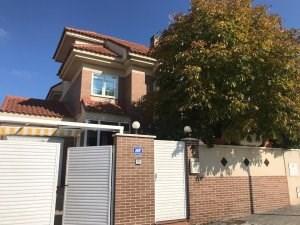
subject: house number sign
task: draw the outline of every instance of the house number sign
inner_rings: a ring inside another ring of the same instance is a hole
[[[137,146],[133,148],[133,152],[136,157],[137,155],[137,157],[142,155],[143,151],[143,148],[139,146]]]

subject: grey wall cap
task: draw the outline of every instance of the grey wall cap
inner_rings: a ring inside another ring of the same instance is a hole
[[[143,138],[156,139],[156,136],[152,135],[148,135],[134,134],[124,134],[116,133],[118,134],[114,134],[113,137],[128,137],[139,138]]]

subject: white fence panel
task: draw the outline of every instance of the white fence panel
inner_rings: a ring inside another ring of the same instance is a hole
[[[112,166],[112,146],[98,146],[96,147],[81,147],[69,148],[68,150],[67,171],[64,207],[63,222],[64,225],[110,225],[111,203],[111,188]]]
[[[60,143],[42,143],[12,140],[10,141],[4,140],[0,142],[0,225],[54,225],[54,218],[56,195],[56,189],[57,183],[60,148]]]
[[[184,142],[174,141],[165,141],[155,140],[154,144],[155,158],[155,178],[156,176],[155,185],[155,218],[156,222],[163,221],[182,219],[186,219],[186,185],[184,155],[184,151],[185,147]]]

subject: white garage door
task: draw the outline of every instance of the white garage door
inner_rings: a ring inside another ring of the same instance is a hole
[[[184,152],[185,147],[184,142],[170,141],[161,141],[157,140],[154,142],[155,160],[155,178],[156,176],[155,185],[155,218],[156,222],[159,222],[171,220],[184,219],[186,218],[186,196],[185,175]]]
[[[22,142],[18,141],[0,141],[0,225],[52,225],[54,222],[55,202],[58,167],[60,148],[60,144],[56,143]]]

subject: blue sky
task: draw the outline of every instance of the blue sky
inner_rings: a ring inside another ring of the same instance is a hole
[[[44,98],[50,86],[58,82],[57,73],[59,65],[52,58],[64,26],[72,26],[92,30],[145,44],[148,44],[150,36],[160,31],[168,25],[170,16],[176,12],[187,11],[189,6],[189,0],[168,0],[170,1],[155,0],[81,0],[0,0],[0,101],[1,103],[5,95],[14,95],[41,98]],[[271,7],[271,11],[280,15],[283,17],[284,25],[288,27],[300,27],[300,16],[299,12],[300,4],[299,0],[258,0],[255,2],[265,4]]]

